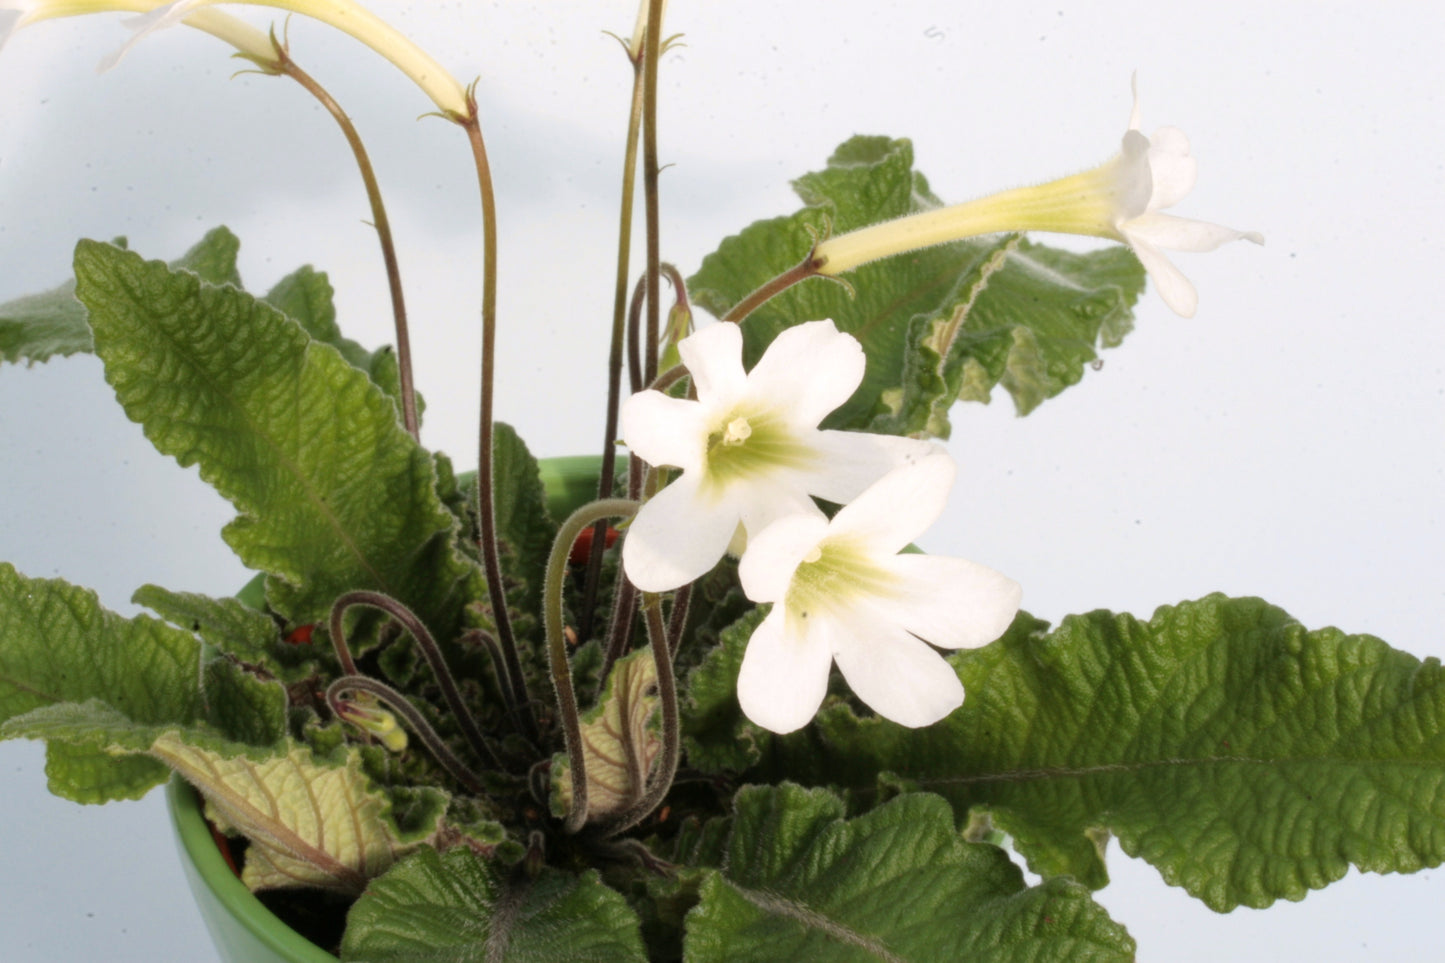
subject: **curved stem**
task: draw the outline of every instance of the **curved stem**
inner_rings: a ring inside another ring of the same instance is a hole
[[[572,682],[563,629],[563,592],[567,560],[572,544],[583,529],[597,520],[615,517],[631,517],[639,507],[636,502],[624,499],[606,499],[584,505],[573,513],[560,527],[549,556],[544,586],[543,615],[550,667],[572,778],[572,805],[564,824],[567,833],[575,833],[585,824],[587,812],[587,776],[581,736],[579,714]]]
[[[486,792],[480,778],[461,762],[449,749],[422,715],[403,695],[384,683],[366,676],[348,675],[337,679],[327,689],[325,695],[329,707],[340,718],[345,719],[349,711],[339,697],[347,691],[363,691],[375,696],[404,719],[408,727],[423,743],[436,761],[471,792],[480,795]]]
[[[419,431],[406,310],[397,256],[388,218],[374,170],[365,147],[349,117],[325,89],[292,61],[286,48],[273,38],[280,70],[293,79],[314,96],[338,123],[352,151],[363,181],[371,208],[373,225],[377,232],[387,275],[394,319],[403,421],[407,431],[415,439],[419,439]]]
[[[691,597],[694,583],[688,583],[675,591],[667,629],[669,655],[675,659],[681,643],[689,612]]]
[[[642,390],[644,383],[644,368],[640,345],[641,335],[642,311],[645,301],[647,286],[647,275],[640,276],[635,286],[630,305],[627,324],[629,381],[632,394]]]
[[[456,717],[469,744],[478,757],[487,760],[496,768],[501,768],[500,761],[485,740],[475,720],[460,692],[440,650],[432,636],[420,619],[404,604],[386,595],[363,590],[343,594],[333,605],[331,620],[334,640],[339,637],[336,633],[345,610],[355,605],[365,605],[385,612],[397,620],[412,636],[436,678],[448,705]],[[347,674],[358,675],[353,663]]]
[[[495,198],[488,160],[478,118],[474,91],[468,91],[469,116],[459,121],[467,132],[477,170],[483,221],[482,347],[479,446],[477,480],[478,498],[479,544],[497,637],[513,689],[513,700],[518,707],[525,730],[534,741],[538,738],[538,730],[522,670],[506,600],[499,562],[494,502],[493,459],[493,395],[495,371],[497,231]]]
[[[808,257],[798,264],[765,283],[746,296],[724,315],[722,321],[740,323],[759,307],[778,294],[790,287],[808,278],[820,275],[821,261],[810,252]]]
[[[671,787],[676,773],[680,750],[679,714],[675,680],[666,627],[663,623],[660,596],[649,593],[643,593],[643,608],[656,669],[659,694],[662,709],[663,745],[655,775],[642,797],[619,817],[607,830],[607,836],[617,835],[638,824],[657,807]]]

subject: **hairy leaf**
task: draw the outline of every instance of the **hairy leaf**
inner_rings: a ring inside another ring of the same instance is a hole
[[[594,870],[579,877],[545,867],[534,880],[518,868],[508,869],[483,859],[462,846],[443,854],[424,848],[374,882],[352,908],[341,950],[342,960],[375,963],[462,963],[472,961],[495,963],[625,963],[646,961],[636,917],[620,895],[602,884]]]
[[[94,593],[58,580],[26,578],[6,563],[0,563],[0,724],[45,706],[99,699],[127,717],[150,724],[191,723],[203,710],[198,682],[200,645],[192,635],[145,616],[127,620],[103,608]],[[47,748],[47,772],[51,792],[74,801],[91,803],[138,798],[167,778],[167,768],[151,759],[117,759],[95,749],[54,742]]]
[[[398,424],[393,404],[331,347],[314,342],[298,324],[236,288],[204,285],[196,277],[106,245],[83,241],[76,250],[78,294],[90,311],[98,352],[128,416],[142,424],[152,443],[184,465],[199,464],[202,477],[233,502],[242,514],[224,530],[224,537],[248,566],[270,573],[266,591],[272,607],[295,624],[322,621],[338,594],[359,588],[383,592],[406,603],[443,641],[455,638],[461,626],[469,589],[481,575],[453,548],[454,519],[438,499],[432,460]]]
[[[215,650],[285,681],[296,681],[313,673],[316,668],[315,652],[310,645],[285,642],[272,618],[234,598],[218,599],[195,593],[175,592],[150,584],[141,587],[132,595],[132,601],[149,608],[175,625],[191,630]]]
[[[1097,359],[1096,345],[1116,346],[1132,326],[1131,308],[1144,287],[1144,271],[1129,251],[1115,247],[1084,255],[1057,251],[1008,235],[955,242],[867,264],[847,273],[848,286],[812,279],[779,295],[755,311],[744,324],[746,361],[752,365],[783,328],[826,317],[863,342],[869,360],[863,386],[824,423],[830,427],[948,435],[947,410],[957,398],[987,401],[994,384],[1003,383],[1022,415],[1082,378],[1084,365]],[[691,297],[720,316],[759,285],[802,261],[818,235],[836,234],[942,205],[920,173],[914,171],[911,142],[880,137],[854,137],[839,147],[824,170],[800,177],[793,185],[807,207],[788,217],[760,221],[724,241],[689,281]]]
[[[360,749],[348,748],[319,759],[309,747],[287,741],[275,748],[263,750],[226,740],[205,726],[180,727],[145,725],[97,700],[52,705],[9,720],[0,732],[55,740],[116,755],[138,754],[179,773],[202,793],[208,804],[208,815],[225,832],[242,834],[250,840],[242,881],[253,890],[301,886],[317,887],[355,895],[405,853],[433,837],[445,805],[445,795],[432,789],[414,789],[407,800],[409,829],[403,832],[392,815],[392,800],[363,771]]]
[[[701,903],[688,915],[684,957],[690,963],[806,960],[821,963],[935,963],[942,960],[999,961],[1132,961],[1134,942],[1091,898],[1085,887],[1060,878],[1026,890],[1021,873],[998,847],[964,842],[954,829],[952,813],[942,798],[921,794],[904,795],[855,820],[843,820],[843,801],[830,793],[786,784],[775,787],[747,787],[738,793],[726,863],[703,884]]]
[[[815,741],[790,759],[803,766],[816,759],[813,776],[865,785],[886,769],[908,784],[943,794],[959,815],[987,813],[1043,875],[1070,874],[1096,887],[1106,882],[1100,844],[1113,832],[1124,848],[1218,911],[1298,898],[1343,876],[1350,864],[1373,872],[1411,872],[1445,861],[1445,677],[1437,660],[1420,661],[1372,637],[1327,629],[1307,631],[1286,613],[1257,599],[1209,598],[1159,609],[1149,621],[1102,612],[1069,618],[1052,634],[1025,616],[1000,643],[952,657],[967,691],[963,707],[937,726],[911,731],[834,706],[817,719]]]
[[[655,715],[658,704],[656,665],[650,649],[641,649],[615,662],[597,706],[581,717],[581,732],[587,781],[588,823],[604,821],[625,811],[642,796],[652,764],[663,745]],[[570,810],[572,799],[572,775],[566,753],[558,753],[552,761],[552,813],[560,818]]]
[[[75,280],[69,280],[49,292],[23,297],[0,306],[0,361],[38,363],[57,355],[65,356],[92,351],[92,337],[84,307],[75,299]],[[170,266],[178,270],[189,270],[211,283],[241,285],[235,264],[240,241],[225,227],[217,227]],[[124,239],[120,238],[114,243],[124,248]]]

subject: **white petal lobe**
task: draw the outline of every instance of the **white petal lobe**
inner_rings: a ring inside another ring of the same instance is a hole
[[[777,606],[761,623],[750,638],[741,667],[738,682],[738,698],[744,713],[757,725],[780,734],[793,731],[808,723],[816,713],[826,693],[832,655],[825,638],[816,633],[793,635],[787,633],[783,609]]]

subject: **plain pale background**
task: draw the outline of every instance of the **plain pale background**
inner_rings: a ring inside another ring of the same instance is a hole
[[[937,194],[951,201],[1089,168],[1115,151],[1129,113],[1129,73],[1138,69],[1146,130],[1173,123],[1191,135],[1202,177],[1176,213],[1264,232],[1269,243],[1177,258],[1202,292],[1197,318],[1183,321],[1146,293],[1135,332],[1077,387],[1020,420],[1006,398],[955,409],[951,449],[962,470],[949,510],[924,546],[981,560],[1020,580],[1028,609],[1048,619],[1097,607],[1136,612],[1216,591],[1263,595],[1311,626],[1372,633],[1418,655],[1445,654],[1445,566],[1441,492],[1445,474],[1445,297],[1441,293],[1445,70],[1437,48],[1445,23],[1440,6],[1297,3],[965,5],[957,3],[678,3],[666,26],[687,36],[662,65],[663,253],[690,273],[721,236],[796,207],[786,180],[821,165],[835,145],[856,132],[909,136]],[[241,274],[259,292],[305,261],[331,272],[345,332],[370,346],[390,339],[384,280],[359,181],[335,126],[289,81],[241,75],[216,40],[179,28],[145,42],[115,71],[97,78],[91,67],[125,37],[114,15],[43,24],[18,34],[0,57],[0,302],[62,281],[76,238],[126,235],[142,254],[172,259],[217,223],[242,237]],[[628,35],[635,10],[625,1],[373,4],[478,91],[501,199],[499,418],[515,423],[541,456],[592,451],[598,444],[622,135],[631,73],[605,30]],[[97,361],[86,357],[0,371],[0,555],[26,572],[95,587],[107,605],[131,614],[130,593],[143,582],[226,595],[247,578],[217,534],[234,512],[188,471],[157,455],[114,403]],[[159,791],[140,802],[83,808],[46,794],[40,746],[0,744],[0,954],[7,962],[215,958],[184,885]],[[389,200],[412,309],[418,381],[429,403],[423,439],[467,464],[474,459],[479,238],[475,185],[460,130],[422,115],[431,105],[400,75],[346,37],[297,19],[292,53],[349,108],[372,149]],[[1102,901],[1138,938],[1142,961],[1429,959],[1439,954],[1445,873],[1350,878],[1299,903],[1217,916],[1114,848]]]

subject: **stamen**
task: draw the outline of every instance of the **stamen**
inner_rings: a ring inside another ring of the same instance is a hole
[[[739,417],[728,423],[722,441],[725,446],[734,446],[743,444],[752,434],[752,429],[746,417]]]

